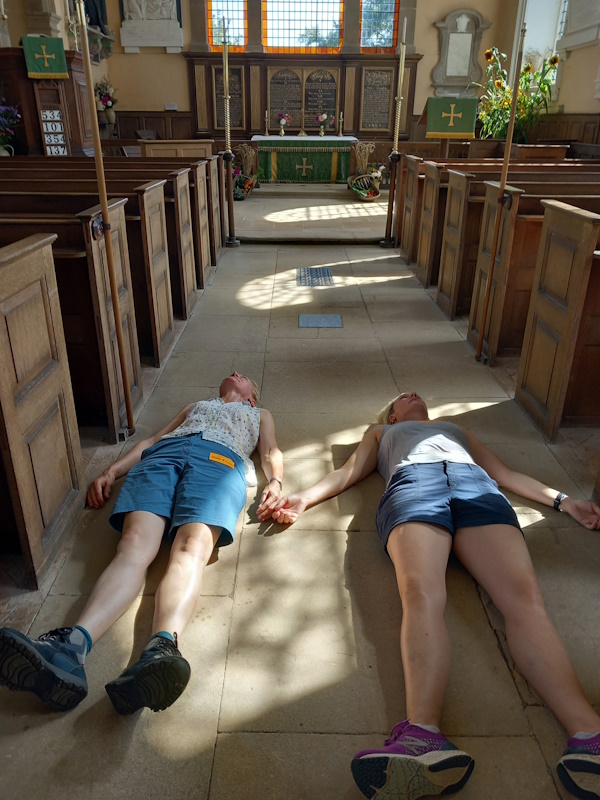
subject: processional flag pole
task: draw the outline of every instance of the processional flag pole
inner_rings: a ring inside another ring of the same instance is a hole
[[[224,161],[226,166],[227,178],[228,231],[230,232],[225,242],[227,247],[236,247],[240,246],[240,241],[236,238],[235,233],[233,186],[233,173],[232,164],[234,156],[231,147],[230,117],[229,74],[227,29],[225,18],[223,16],[223,68],[224,102],[225,129],[226,147],[224,155]]]
[[[401,156],[398,150],[398,145],[403,97],[403,88],[405,64],[407,17],[404,20],[402,38],[400,48],[400,55],[397,82],[396,111],[394,133],[393,149],[389,157],[390,167],[390,182],[385,237],[379,244],[383,247],[394,247],[394,240],[391,234],[393,221],[393,211],[395,196],[395,190],[397,175],[397,166]]]
[[[95,99],[88,40],[86,32],[86,20],[83,0],[76,0],[81,36],[83,63],[85,73],[89,116],[91,121],[97,182],[102,216],[108,273],[120,364],[121,375],[127,416],[128,435],[135,433],[128,372],[126,365],[123,331],[115,269],[108,204],[98,120],[95,108]]]
[[[506,139],[506,145],[498,193],[498,204],[496,210],[495,225],[490,254],[490,259],[478,341],[475,358],[481,360],[483,341],[487,324],[487,318],[497,251],[502,214],[502,207],[505,202],[504,195],[510,160],[510,155],[518,100],[521,68],[527,24],[523,23],[521,33],[514,80],[512,99],[511,114]]]

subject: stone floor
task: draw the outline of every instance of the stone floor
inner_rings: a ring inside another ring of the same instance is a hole
[[[116,716],[103,686],[138,656],[150,632],[153,596],[168,554],[162,550],[134,607],[95,646],[86,663],[90,689],[88,698],[67,715],[47,711],[34,697],[0,690],[0,770],[3,796],[12,800],[152,800],[162,798],[205,800],[359,800],[348,766],[355,750],[378,744],[405,712],[398,636],[401,612],[391,564],[380,548],[373,521],[383,481],[375,474],[340,497],[311,509],[291,528],[256,522],[256,490],[250,491],[234,544],[222,550],[207,569],[201,604],[179,644],[192,666],[192,679],[183,697],[166,712]],[[563,430],[557,444],[548,446],[511,398],[516,364],[509,360],[492,369],[476,362],[464,336],[464,321],[448,322],[395,252],[374,246],[256,244],[227,251],[163,371],[147,370],[147,400],[131,444],[161,426],[189,401],[215,396],[221,378],[235,369],[255,377],[262,389],[262,404],[273,412],[285,463],[284,490],[302,488],[348,457],[377,410],[400,390],[418,390],[428,402],[433,416],[453,415],[510,464],[576,497],[590,494],[600,443],[598,430]],[[476,769],[460,796],[466,800],[556,800],[568,797],[558,784],[554,767],[565,743],[562,729],[516,671],[507,653],[501,618],[468,574],[453,560],[449,566],[447,620],[453,645],[453,662],[443,721],[444,732],[476,758]],[[596,708],[600,708],[598,608],[600,604],[600,540],[563,515],[512,496],[539,576],[550,613],[565,640],[584,688]],[[101,571],[113,555],[118,536],[108,527],[109,509],[85,511],[73,546],[37,593],[4,594],[3,619],[20,620],[33,635],[73,621]],[[84,434],[87,475],[93,478],[122,448],[100,446],[92,431]],[[297,287],[297,266],[331,266],[335,286]],[[300,313],[341,313],[342,329],[299,329]],[[274,198],[263,219],[283,212]],[[240,230],[249,221],[235,207]]]

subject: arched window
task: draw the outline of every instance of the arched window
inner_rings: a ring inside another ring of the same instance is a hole
[[[263,0],[263,44],[267,52],[290,53],[338,53],[343,43],[343,21],[344,5],[343,0]]]
[[[398,24],[400,0],[361,0],[360,34],[361,52],[394,52],[398,42]]]
[[[218,51],[222,50],[224,22],[227,30],[227,36],[231,51],[243,51],[247,43],[247,0],[207,0],[207,25],[208,41],[211,51]]]

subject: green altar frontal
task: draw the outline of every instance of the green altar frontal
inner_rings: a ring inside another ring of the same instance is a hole
[[[346,183],[350,175],[350,159],[351,143],[357,140],[353,137],[282,137],[278,136],[260,137],[252,137],[258,143],[258,165],[262,172],[260,180],[264,182],[295,183]]]

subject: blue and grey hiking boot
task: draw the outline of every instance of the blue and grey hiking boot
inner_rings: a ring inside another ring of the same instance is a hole
[[[74,628],[62,628],[53,630],[34,640],[20,632],[9,628],[1,628],[0,633],[0,684],[14,691],[30,691],[37,695],[43,703],[56,711],[66,711],[75,707],[86,697],[88,690],[83,664],[82,648],[68,641]]]
[[[105,688],[117,713],[124,715],[131,714],[143,707],[147,707],[156,712],[165,709],[174,703],[183,692],[190,678],[190,665],[182,656],[177,647],[176,633],[174,642],[162,636],[154,636],[138,661],[128,668],[116,679],[107,684]]]

